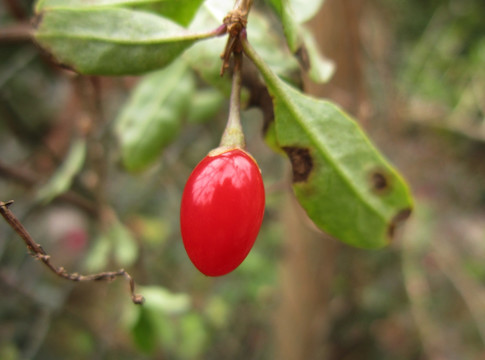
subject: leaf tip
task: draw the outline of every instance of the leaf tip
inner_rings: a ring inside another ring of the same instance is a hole
[[[405,208],[400,211],[392,218],[388,228],[387,231],[387,235],[391,241],[394,237],[396,230],[396,228],[406,220],[408,219],[412,212],[412,208]]]

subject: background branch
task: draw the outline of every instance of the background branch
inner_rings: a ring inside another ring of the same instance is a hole
[[[128,280],[130,288],[130,292],[133,303],[138,304],[142,304],[144,301],[143,295],[135,294],[135,286],[134,281],[130,274],[123,269],[116,271],[87,275],[83,275],[76,273],[69,273],[62,267],[57,267],[52,264],[50,260],[50,257],[42,247],[42,246],[36,243],[26,229],[14,214],[8,208],[13,204],[13,200],[5,202],[0,201],[0,213],[5,220],[12,228],[24,241],[28,249],[30,250],[33,257],[41,261],[53,272],[60,277],[72,281],[80,282],[81,281],[109,281],[113,280],[117,277],[123,276]]]

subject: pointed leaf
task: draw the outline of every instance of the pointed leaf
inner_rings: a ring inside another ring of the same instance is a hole
[[[180,127],[182,116],[190,100],[190,95],[194,87],[194,81],[184,62],[177,62],[164,69],[148,75],[138,84],[116,120],[116,132],[119,138],[121,147],[123,164],[129,171],[138,171],[144,169],[158,159],[162,150],[172,141],[177,134]]]
[[[37,200],[45,204],[51,201],[57,196],[67,191],[70,187],[73,179],[81,169],[84,163],[86,154],[86,143],[84,139],[76,139],[73,143],[63,163],[46,184],[41,188],[39,190],[37,194]]]
[[[335,67],[333,63],[322,55],[319,50],[312,33],[305,29],[301,23],[313,17],[320,7],[323,1],[312,1],[301,4],[302,0],[270,0],[270,1],[281,21],[288,46],[293,54],[297,57],[303,69],[308,72],[309,77],[316,83],[323,83],[328,81],[335,71]]]
[[[250,41],[258,53],[271,68],[277,74],[286,78],[293,74],[298,72],[299,68],[298,63],[285,46],[284,40],[279,33],[272,28],[272,23],[268,22],[268,17],[254,10],[249,17],[247,30]]]
[[[285,83],[277,77],[248,44],[244,42],[245,52],[254,62],[261,72],[272,95],[275,109],[276,136],[279,144],[287,153],[293,165],[293,189],[300,203],[317,226],[344,242],[355,246],[367,248],[377,248],[386,245],[393,236],[396,223],[406,218],[411,210],[412,202],[409,190],[406,184],[398,174],[371,143],[355,121],[332,103],[305,95]]]
[[[191,33],[169,20],[146,12],[119,8],[72,8],[70,9],[55,9],[47,10],[41,13],[37,27],[34,33],[36,41],[49,52],[62,64],[84,74],[105,75],[119,75],[138,74],[166,66],[187,48],[192,45],[195,41],[212,36],[212,33],[198,34]]]
[[[174,21],[184,26],[188,25],[203,1],[204,0],[179,0],[175,1],[171,0],[92,0],[88,1],[84,0],[39,0],[36,5],[36,12],[49,9],[60,8],[95,7],[122,7],[143,10],[157,13]]]
[[[328,82],[335,72],[335,64],[330,60],[326,58],[321,54],[317,44],[312,33],[306,29],[302,27],[300,32],[303,40],[302,46],[299,52],[301,54],[305,53],[305,55],[300,55],[300,62],[305,70],[308,72],[310,79],[317,83],[323,83]]]
[[[299,32],[299,25],[295,18],[294,14],[292,12],[287,0],[270,0],[271,5],[272,5],[280,19],[282,24],[284,33],[289,47],[292,52],[296,53],[301,46],[301,38]]]

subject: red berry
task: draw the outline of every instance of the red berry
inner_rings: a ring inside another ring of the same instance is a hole
[[[247,256],[255,241],[262,222],[265,203],[264,185],[259,168],[254,159],[243,150],[237,148],[220,153],[206,156],[194,169],[187,182],[183,193],[180,217],[182,238],[189,257],[195,266],[204,274],[210,276],[218,276],[226,274],[238,267]]]

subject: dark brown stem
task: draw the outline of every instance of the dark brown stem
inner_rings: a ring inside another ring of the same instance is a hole
[[[79,282],[82,281],[111,281],[118,277],[122,276],[129,281],[130,292],[133,303],[138,304],[143,304],[144,300],[143,296],[135,293],[135,284],[133,279],[128,272],[123,269],[116,271],[87,275],[83,275],[76,273],[69,273],[62,267],[57,267],[52,264],[50,257],[42,247],[42,246],[36,243],[26,229],[14,214],[10,211],[9,207],[13,204],[13,200],[5,202],[0,201],[0,213],[5,220],[11,227],[24,241],[32,256],[42,262],[53,272],[58,276],[67,280]]]
[[[229,66],[229,62],[232,54],[242,53],[242,47],[240,39],[241,34],[244,32],[247,24],[247,20],[251,6],[252,6],[253,0],[236,0],[234,7],[226,16],[223,21],[229,35],[224,51],[221,55],[223,62],[221,69],[221,77]]]

